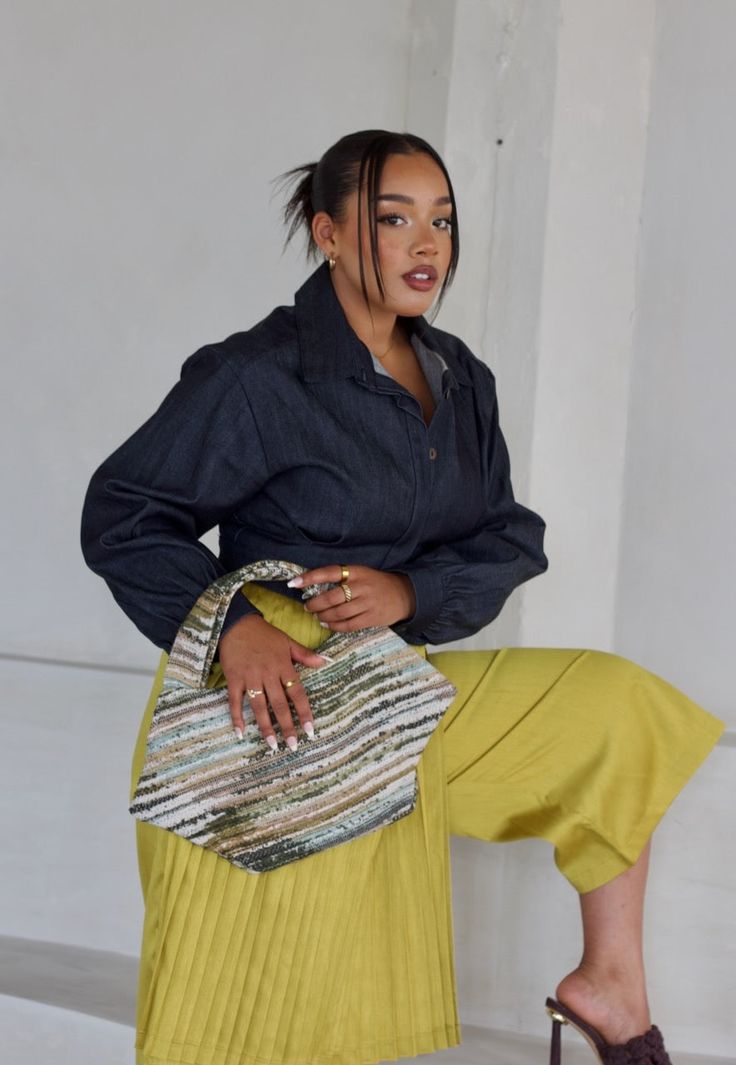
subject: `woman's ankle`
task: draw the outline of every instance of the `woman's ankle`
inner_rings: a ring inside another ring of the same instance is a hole
[[[579,967],[568,974],[558,985],[556,996],[560,1002],[567,1006],[599,1031],[605,1040],[612,1045],[620,1044],[648,1030],[651,1024],[643,970],[639,966],[625,967],[619,965],[597,966],[582,962]]]

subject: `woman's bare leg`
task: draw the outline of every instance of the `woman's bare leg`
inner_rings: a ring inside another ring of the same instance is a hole
[[[636,1035],[643,1034],[651,1025],[645,982],[642,941],[644,898],[648,870],[650,843],[632,867],[603,886],[580,896],[584,948],[580,965],[563,979],[557,989],[557,999],[599,1030],[608,1043],[619,1044]]]

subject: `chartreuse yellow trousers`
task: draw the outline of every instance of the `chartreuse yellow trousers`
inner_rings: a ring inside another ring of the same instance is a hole
[[[464,835],[491,842],[538,836],[553,843],[556,865],[578,891],[587,893],[633,865],[664,811],[719,738],[723,724],[658,677],[615,655],[582,650],[509,649],[441,652],[427,656],[455,685],[459,693],[426,747],[418,767],[419,797],[415,811],[384,829],[263,874],[253,875],[165,830],[136,821],[138,853],[145,908],[138,995],[136,1064],[150,1065],[360,1065],[448,1048],[460,1043],[453,954],[449,835]],[[254,584],[245,590],[267,619],[304,644],[314,648],[329,634],[296,601]],[[143,763],[146,736],[166,661],[164,654],[140,728],[132,765],[131,796]]]

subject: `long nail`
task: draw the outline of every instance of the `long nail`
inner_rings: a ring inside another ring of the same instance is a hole
[[[302,587],[303,583],[303,578],[300,576],[298,576],[293,578],[287,582],[287,587]]]
[[[286,740],[286,744],[290,750],[295,751],[298,747],[298,739],[294,736],[289,736]]]
[[[241,728],[237,727],[233,727],[233,731],[236,736],[238,740],[242,740],[243,736],[243,732]]]
[[[278,750],[278,742],[275,736],[272,733],[265,738],[266,742],[273,752]]]
[[[314,729],[313,725],[311,721],[308,721],[303,724],[303,729],[309,740],[314,740],[315,736]]]

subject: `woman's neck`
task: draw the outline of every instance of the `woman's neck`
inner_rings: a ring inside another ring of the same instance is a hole
[[[358,337],[376,357],[382,358],[396,345],[403,334],[398,324],[397,315],[389,311],[377,310],[370,311],[361,295],[358,300],[353,291],[337,277],[331,277],[334,289],[349,324]]]

